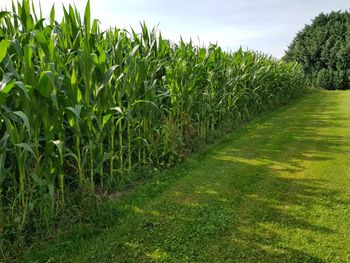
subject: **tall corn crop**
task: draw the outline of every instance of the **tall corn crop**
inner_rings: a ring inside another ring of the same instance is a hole
[[[50,227],[53,218],[65,209],[67,198],[75,191],[90,194],[102,189],[111,189],[127,178],[132,172],[144,167],[167,167],[180,160],[213,132],[220,130],[228,131],[241,122],[247,120],[260,113],[280,106],[303,94],[306,85],[300,65],[286,63],[255,52],[223,52],[219,46],[200,47],[181,41],[175,44],[163,39],[161,35],[142,24],[140,33],[117,29],[101,30],[97,20],[91,21],[89,2],[82,18],[74,6],[65,7],[62,22],[55,21],[55,9],[52,8],[49,19],[44,19],[41,12],[37,13],[28,0],[13,5],[13,11],[0,11],[0,241],[4,246],[29,232],[33,233]]]

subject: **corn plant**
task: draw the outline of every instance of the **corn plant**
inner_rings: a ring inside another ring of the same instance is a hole
[[[112,191],[133,173],[144,167],[168,167],[179,161],[216,131],[229,131],[243,121],[250,119],[261,112],[271,110],[303,94],[306,85],[300,66],[279,61],[265,55],[251,51],[224,52],[219,46],[198,47],[189,42],[173,43],[167,40],[155,29],[149,30],[145,24],[141,24],[141,33],[113,28],[101,31],[98,20],[91,20],[89,1],[82,18],[74,6],[63,7],[63,17],[61,21],[55,20],[55,7],[52,8],[48,19],[44,18],[41,11],[37,12],[28,0],[13,5],[12,11],[0,11],[0,224],[0,240],[10,243],[29,232],[34,233],[49,229],[53,221],[66,206],[66,201],[75,190],[88,195],[104,189]]]

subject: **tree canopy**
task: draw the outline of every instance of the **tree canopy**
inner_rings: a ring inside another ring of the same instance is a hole
[[[327,89],[350,89],[350,13],[347,11],[339,11],[326,14],[322,13],[315,17],[311,24],[304,27],[296,36],[286,51],[285,60],[294,60],[298,62],[302,65],[305,72],[319,87]]]

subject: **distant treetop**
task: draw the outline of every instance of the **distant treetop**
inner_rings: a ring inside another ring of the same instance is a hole
[[[319,87],[327,89],[350,89],[350,13],[347,11],[339,11],[326,14],[322,13],[315,17],[311,24],[304,27],[296,36],[286,51],[285,60],[294,60],[298,62],[302,65],[305,72]]]

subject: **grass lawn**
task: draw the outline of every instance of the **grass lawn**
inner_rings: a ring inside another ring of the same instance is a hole
[[[109,201],[102,202],[98,208],[92,209],[86,221],[58,229],[56,238],[35,246],[21,258],[23,262],[248,262],[350,262],[350,91],[317,91],[299,100],[294,104],[263,116],[253,123],[238,129],[217,144],[209,147],[171,170],[162,173],[135,187],[122,197],[111,196]]]

